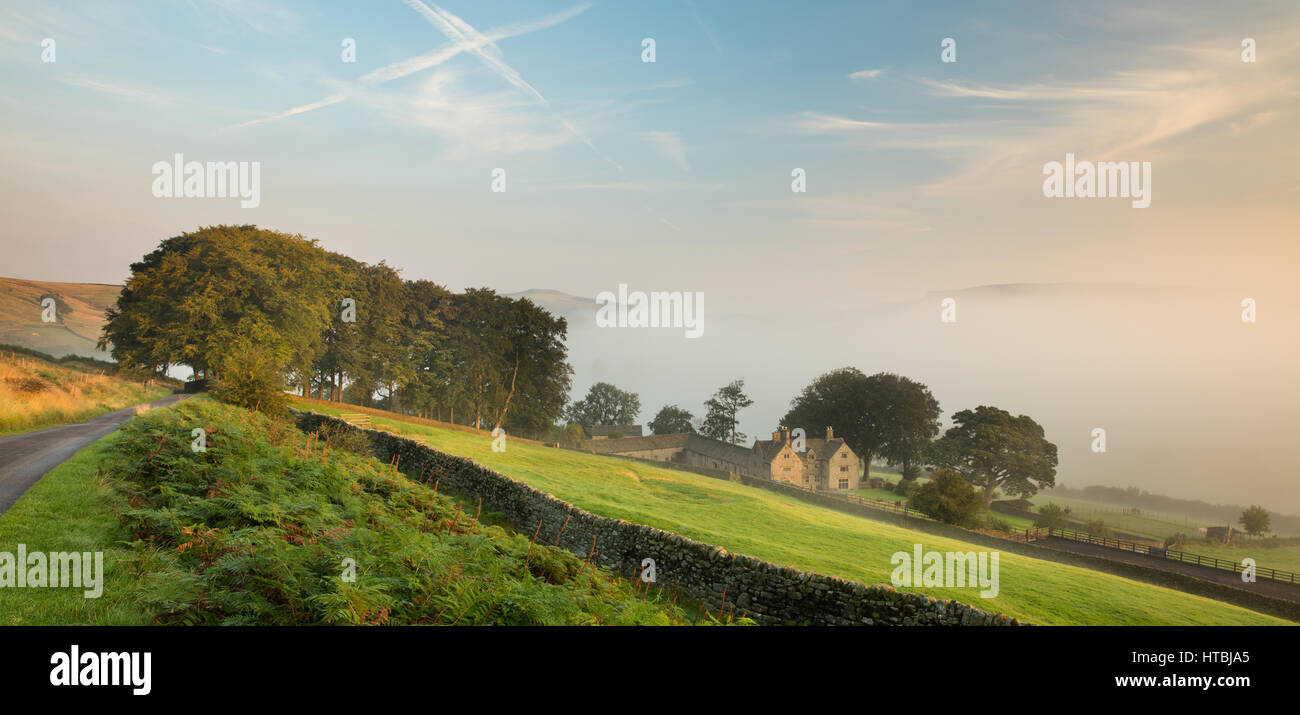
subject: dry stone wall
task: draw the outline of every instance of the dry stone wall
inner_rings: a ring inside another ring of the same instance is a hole
[[[539,528],[538,543],[559,545],[582,558],[593,553],[599,564],[624,577],[635,577],[646,557],[654,560],[657,585],[667,590],[680,589],[680,598],[702,599],[715,614],[723,605],[724,591],[727,613],[743,614],[761,624],[862,625],[1021,625],[1016,619],[983,611],[956,601],[939,600],[916,593],[899,591],[888,585],[869,585],[776,565],[644,525],[597,516],[468,459],[440,451],[423,444],[382,431],[360,430],[369,437],[376,458],[397,462],[399,469],[412,479],[432,482],[483,502],[483,507],[504,514],[520,531],[530,534]],[[311,432],[327,425],[333,430],[359,430],[340,420],[313,412],[297,413],[298,428]]]

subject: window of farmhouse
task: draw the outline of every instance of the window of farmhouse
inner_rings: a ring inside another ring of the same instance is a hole
[[[849,479],[839,479],[839,489],[849,489]]]
[[[847,471],[847,466],[843,465],[841,466],[840,467],[840,471],[844,472]]]
[[[792,469],[789,467],[785,467],[784,466],[783,471],[788,472]]]

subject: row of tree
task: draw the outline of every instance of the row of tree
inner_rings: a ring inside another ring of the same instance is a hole
[[[189,365],[197,376],[246,392],[241,401],[260,399],[273,403],[285,387],[322,399],[351,402],[483,427],[506,426],[526,434],[547,431],[561,415],[573,372],[567,361],[566,322],[525,299],[510,299],[485,288],[456,293],[427,280],[408,281],[386,263],[368,264],[323,249],[313,240],[249,226],[216,226],[171,238],[131,267],[131,274],[100,338],[120,363],[143,371],[162,372],[172,365]]]
[[[738,444],[746,440],[748,436],[737,430],[739,412],[754,402],[744,393],[744,380],[735,380],[715,392],[704,404],[707,413],[698,421],[691,412],[674,404],[664,406],[647,425],[655,434],[698,433],[720,441]],[[565,417],[570,424],[577,424],[589,433],[594,425],[629,425],[635,423],[641,409],[639,394],[622,390],[610,383],[598,382],[592,385],[585,397],[570,404],[565,411]]]

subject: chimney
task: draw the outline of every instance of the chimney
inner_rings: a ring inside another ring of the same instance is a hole
[[[790,440],[788,427],[783,425],[780,429],[782,441],[788,444]]]
[[[829,441],[834,439],[833,427],[827,425],[826,430],[826,440]]]
[[[772,432],[772,443],[779,443],[781,440],[781,434],[780,430]]]

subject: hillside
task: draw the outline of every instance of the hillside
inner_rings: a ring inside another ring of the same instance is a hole
[[[121,290],[119,285],[47,282],[0,277],[0,343],[24,346],[59,357],[70,355],[109,359],[108,353],[94,349],[106,317],[104,312],[115,303]],[[57,322],[42,323],[42,300],[47,296],[57,300]]]
[[[929,550],[952,551],[987,550],[981,546],[932,535],[819,507],[773,492],[647,464],[512,441],[504,453],[492,452],[490,436],[372,416],[372,423],[491,467],[598,515],[645,524],[775,563],[873,584],[890,582],[892,554],[922,544]],[[1001,591],[996,598],[982,599],[968,588],[916,589],[937,598],[950,598],[1043,625],[1196,625],[1281,624],[1285,621],[1220,602],[1093,571],[1003,552],[1001,556]],[[303,406],[329,413],[332,409],[312,404]]]
[[[138,382],[94,369],[78,369],[32,357],[0,350],[0,434],[28,431],[51,426],[81,422],[114,410],[158,399],[172,392],[172,386],[159,381]]]

